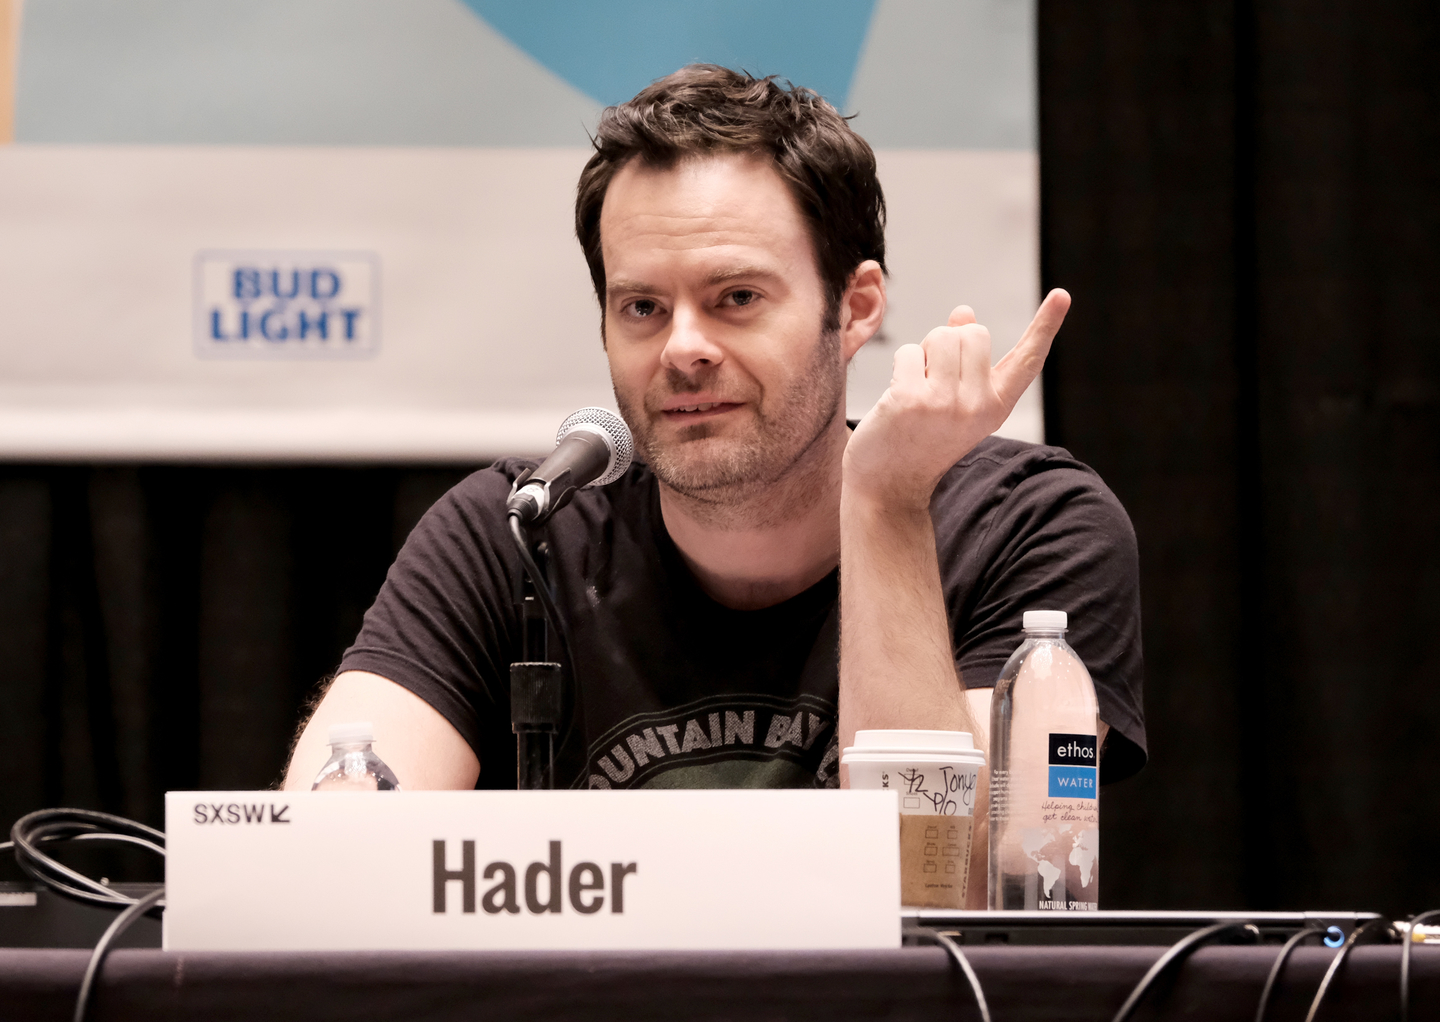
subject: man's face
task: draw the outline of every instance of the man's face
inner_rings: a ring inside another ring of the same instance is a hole
[[[837,335],[821,331],[826,305],[810,234],[786,185],[768,162],[740,154],[692,159],[661,171],[634,160],[618,173],[608,188],[600,220],[606,276],[606,346],[616,398],[642,454],[661,480],[676,491],[708,501],[728,504],[773,483],[811,447],[837,416],[844,396],[845,362]]]

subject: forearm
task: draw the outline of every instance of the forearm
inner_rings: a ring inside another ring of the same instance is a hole
[[[374,750],[394,772],[405,790],[472,789],[481,770],[479,760],[461,735],[438,711],[406,688],[378,675],[350,670],[336,678],[302,732],[293,751],[283,786],[285,790],[308,790],[330,753],[327,736],[329,725],[357,721],[371,721],[375,734]]]
[[[891,507],[845,492],[841,506],[841,613],[839,727],[842,747],[853,744],[856,729],[929,729],[970,731],[984,748],[985,730],[970,707],[955,665],[939,570],[933,527],[927,507]]]

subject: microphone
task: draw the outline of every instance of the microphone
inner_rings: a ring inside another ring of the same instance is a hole
[[[587,407],[575,411],[563,421],[558,431],[555,449],[540,465],[517,478],[507,501],[507,513],[528,527],[541,525],[570,501],[580,487],[606,485],[618,479],[630,466],[633,454],[633,441],[627,426],[618,415],[605,408]]]

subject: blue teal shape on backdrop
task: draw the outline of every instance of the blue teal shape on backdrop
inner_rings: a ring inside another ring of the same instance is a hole
[[[839,108],[844,108],[874,10],[875,0],[524,0],[463,0],[464,4],[545,67],[604,106],[624,102],[654,80],[688,63],[703,61],[763,75],[776,74],[819,93]]]

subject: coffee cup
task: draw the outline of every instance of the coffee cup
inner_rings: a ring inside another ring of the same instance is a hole
[[[856,733],[854,746],[845,748],[840,762],[848,768],[850,788],[895,790],[899,795],[901,876],[901,901],[904,906],[931,908],[962,908],[966,905],[975,807],[980,769],[985,763],[985,753],[975,748],[972,734],[964,732],[920,730],[863,730]]]

